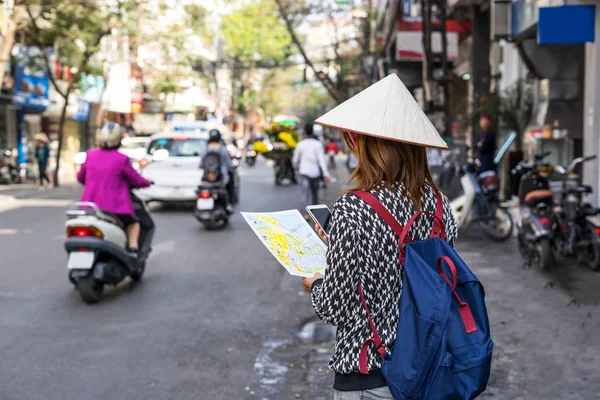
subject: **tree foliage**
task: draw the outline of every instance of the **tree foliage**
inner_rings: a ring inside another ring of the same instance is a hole
[[[255,2],[249,2],[237,11],[223,17],[222,26],[222,33],[224,41],[224,54],[226,58],[234,59],[243,64],[252,64],[259,61],[276,63],[284,61],[289,57],[291,42],[290,37],[285,27],[280,20],[272,2],[268,0],[263,0]]]

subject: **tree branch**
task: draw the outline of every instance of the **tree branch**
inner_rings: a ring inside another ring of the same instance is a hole
[[[33,15],[30,8],[26,6],[25,8],[28,15],[31,21],[32,26],[35,34],[33,35],[29,35],[30,39],[35,43],[41,48],[42,58],[48,74],[50,80],[56,91],[67,101],[67,93],[64,93],[60,88],[52,72],[49,59],[44,47],[45,47],[38,39],[38,37],[41,33],[41,31],[37,24]]]
[[[281,18],[283,19],[286,25],[288,31],[292,40],[298,49],[304,59],[306,63],[313,71],[318,78],[329,94],[335,101],[339,103],[342,101],[342,97],[330,84],[327,80],[328,76],[322,72],[316,70],[314,65],[307,55],[295,32],[293,25],[289,18],[283,5],[282,0],[275,0],[278,7]]]

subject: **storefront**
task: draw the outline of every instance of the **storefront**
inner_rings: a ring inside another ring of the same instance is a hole
[[[551,152],[548,162],[567,166],[574,157],[598,153],[599,147],[600,118],[597,114],[600,83],[596,77],[600,60],[600,53],[596,48],[598,33],[595,29],[595,22],[598,18],[598,11],[594,5],[563,5],[563,1],[547,0],[518,0],[511,3],[511,36],[528,71],[536,78],[534,86],[534,113],[524,139],[524,149],[529,157],[538,152]],[[584,180],[594,187],[596,195],[592,202],[598,203],[598,161],[585,165]]]

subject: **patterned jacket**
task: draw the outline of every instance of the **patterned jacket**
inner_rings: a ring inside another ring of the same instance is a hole
[[[318,317],[327,323],[337,326],[337,334],[334,352],[329,367],[337,373],[344,374],[359,371],[359,353],[362,344],[373,335],[357,292],[357,284],[361,282],[364,294],[376,327],[387,350],[390,351],[396,338],[396,330],[398,319],[398,307],[402,286],[402,269],[399,262],[398,237],[393,231],[363,200],[352,194],[346,194],[337,201],[333,208],[327,255],[327,268],[324,279],[314,282],[312,290],[312,303]],[[415,212],[414,206],[404,196],[403,185],[393,191],[385,190],[372,192],[400,223],[404,226]],[[408,234],[415,240],[423,240],[429,237],[433,221],[431,216],[423,215],[412,226]],[[447,197],[443,195],[444,205],[444,221],[448,241],[453,247],[457,236],[457,227]],[[433,189],[427,186],[422,201],[423,209],[435,213],[436,196]],[[381,357],[372,345],[368,355],[369,371],[381,369]]]

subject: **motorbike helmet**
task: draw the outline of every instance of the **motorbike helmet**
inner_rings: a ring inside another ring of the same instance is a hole
[[[221,140],[221,134],[219,130],[217,129],[211,129],[209,133],[209,143],[219,143]]]
[[[97,141],[100,147],[105,148],[115,148],[119,146],[121,142],[122,134],[121,128],[118,123],[110,122],[106,122],[98,129],[97,134]]]

